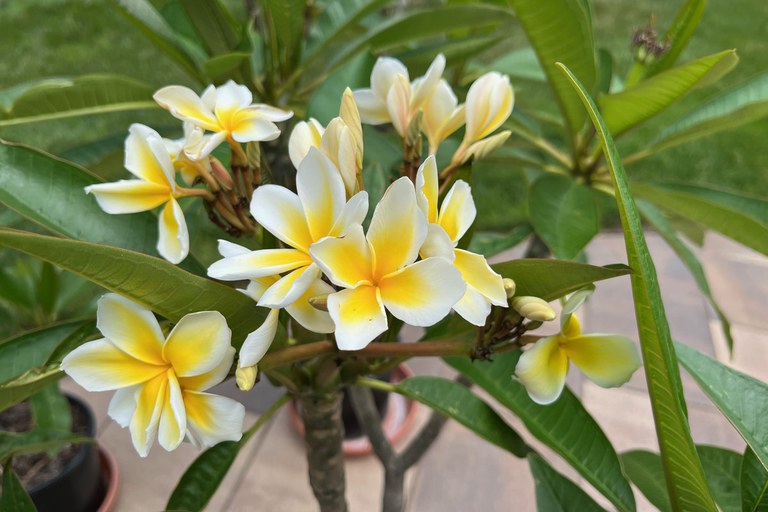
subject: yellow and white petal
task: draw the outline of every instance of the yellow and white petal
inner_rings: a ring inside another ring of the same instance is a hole
[[[386,99],[390,89],[397,79],[398,76],[402,76],[408,82],[410,81],[408,70],[399,60],[389,57],[379,57],[373,67],[371,77],[371,89],[378,98]]]
[[[200,448],[210,447],[222,441],[239,441],[242,436],[242,429],[245,416],[245,409],[243,405],[232,399],[213,394],[184,390],[184,403],[187,415],[187,433],[190,440],[195,447]]]
[[[431,149],[436,149],[439,144],[449,133],[444,133],[444,128],[453,115],[458,105],[458,101],[447,81],[441,79],[430,96],[424,104],[422,108],[423,112],[423,131],[426,133]]]
[[[141,180],[122,180],[112,183],[95,184],[85,187],[85,192],[93,194],[102,210],[111,214],[121,214],[142,212],[150,210],[168,201],[173,196],[170,187]]]
[[[263,119],[274,122],[281,122],[290,119],[294,114],[292,111],[280,109],[271,105],[263,104],[253,104],[243,109],[251,112],[255,112]]]
[[[108,408],[108,415],[122,427],[128,427],[132,417],[136,408],[136,395],[140,385],[118,389],[115,393],[110,401]]]
[[[461,249],[456,249],[455,254],[456,258],[454,264],[461,273],[464,280],[472,287],[478,291],[489,301],[494,305],[507,307],[507,299],[501,275],[495,272],[488,264],[484,256]]]
[[[308,301],[311,298],[331,294],[335,291],[333,287],[320,279],[316,279],[299,299],[286,307],[286,311],[290,314],[292,318],[305,328],[316,333],[330,333],[334,331],[334,324],[328,312],[319,310],[311,305]]]
[[[314,241],[311,236],[301,201],[297,195],[284,187],[269,184],[259,187],[253,194],[251,204],[251,212],[255,220],[276,237],[290,246],[305,252]]]
[[[562,320],[563,315],[561,314],[561,332],[565,337],[570,338],[575,338],[581,335],[581,326],[577,316],[572,313],[566,313],[565,316],[566,316],[565,320]]]
[[[217,246],[219,254],[225,258],[229,258],[242,255],[249,254],[251,250],[238,244],[221,239],[219,239],[218,242],[218,246]]]
[[[175,117],[182,120],[191,122],[205,129],[212,131],[221,131],[220,126],[214,114],[209,107],[191,89],[181,86],[167,86],[157,91],[153,96],[156,102],[162,107],[166,109]]]
[[[164,336],[157,320],[151,311],[134,302],[115,293],[109,293],[104,295],[99,299],[97,307],[97,329],[115,346],[137,360],[154,365],[166,365],[162,355]]]
[[[405,76],[398,74],[395,80],[387,95],[387,108],[393,125],[401,137],[405,137],[411,118],[410,113],[411,93],[410,84]]]
[[[512,88],[509,82],[509,77],[496,72],[489,72],[477,79],[469,89],[466,102],[466,129],[464,141],[469,144],[484,138],[504,123],[511,113],[514,102],[514,96]]]
[[[306,223],[313,241],[317,241],[329,234],[337,218],[341,214],[346,202],[346,191],[339,171],[332,161],[317,148],[310,148],[309,152],[301,163],[297,172],[296,181],[297,192],[306,218]]]
[[[436,224],[429,224],[427,236],[419,251],[422,258],[439,257],[444,258],[452,262],[455,260],[455,253],[454,244],[443,228]]]
[[[268,288],[281,279],[280,275],[272,275],[251,280],[249,284],[245,290],[240,290],[256,301],[258,301]]]
[[[560,347],[560,336],[552,336],[538,341],[521,355],[516,368],[515,373],[520,382],[525,386],[531,399],[535,402],[541,404],[548,404],[554,402],[560,395],[564,387],[568,369],[568,359],[564,351]]]
[[[288,148],[289,156],[294,167],[298,169],[299,165],[309,151],[310,147],[320,147],[322,137],[325,130],[321,124],[313,117],[308,121],[300,121],[294,128],[290,134]]]
[[[603,387],[617,387],[625,384],[642,364],[637,345],[629,338],[617,335],[591,334],[566,339],[562,345],[565,352],[574,364],[593,382]]]
[[[228,349],[231,345],[231,332],[223,315],[217,311],[204,311],[185,315],[175,326],[169,335],[163,348],[163,357],[172,365],[176,375],[180,377],[196,376],[210,371],[217,367],[226,355]]]
[[[350,227],[357,225],[361,225],[367,214],[369,206],[368,199],[368,195],[366,191],[360,191],[349,199],[344,206],[340,214],[337,218],[328,236],[337,237],[342,236],[347,232]]]
[[[335,335],[337,345],[340,350],[357,350],[362,349],[387,329],[387,320],[385,311],[377,288],[373,286],[361,285],[356,288],[339,291],[328,296],[328,311],[336,326]]]
[[[352,131],[348,126],[343,126],[339,133],[339,139],[337,159],[338,167],[341,176],[346,190],[347,196],[351,197],[358,189],[357,182],[358,172],[361,168],[358,163],[362,164],[362,159],[359,159],[357,154],[358,148]]]
[[[415,183],[417,194],[417,203],[426,216],[429,223],[436,223],[438,218],[438,193],[439,187],[437,167],[435,157],[431,155],[422,163],[418,170]]]
[[[359,110],[361,121],[366,124],[377,125],[388,123],[390,120],[385,97],[379,97],[370,89],[358,89],[353,92],[355,100]]]
[[[447,315],[455,303],[461,299],[465,292],[466,286],[459,271],[448,261],[442,258],[430,258],[410,265],[395,273],[386,276],[379,283],[381,298],[385,306],[394,316],[408,324],[416,326],[429,326],[435,324]]]
[[[256,365],[267,352],[275,336],[279,322],[279,309],[271,309],[263,324],[257,329],[249,334],[246,338],[240,350],[239,357],[239,366],[243,367]]]
[[[203,92],[200,96],[201,100],[206,107],[212,112],[215,110],[216,102],[218,94],[217,93],[217,89],[212,83],[205,88]]]
[[[214,263],[208,268],[208,275],[216,280],[235,281],[246,279],[253,279],[282,273],[312,264],[312,259],[306,253],[293,249],[263,249],[225,258]]]
[[[161,415],[158,427],[158,440],[160,445],[167,451],[171,451],[175,449],[180,445],[184,438],[186,433],[186,416],[182,394],[177,378],[172,369],[167,372],[168,383],[166,398]]]
[[[442,74],[445,68],[446,61],[443,54],[438,54],[430,65],[425,75],[418,80],[418,86],[413,86],[413,96],[411,102],[411,110],[416,111],[432,96],[436,88],[441,81]]]
[[[272,141],[279,137],[281,131],[274,123],[261,117],[259,113],[251,110],[242,110],[233,115],[230,127],[232,137],[235,141],[243,143],[254,141]]]
[[[427,235],[427,221],[423,213],[417,205],[415,192],[413,184],[407,177],[401,177],[389,186],[375,209],[367,235],[375,256],[374,278],[377,279],[395,271],[416,260],[419,250]]]
[[[456,108],[443,126],[438,137],[441,141],[445,139],[465,124],[466,115],[465,108],[463,104],[456,107]]]
[[[218,365],[208,372],[196,376],[188,377],[178,377],[179,385],[185,390],[204,391],[222,382],[227,376],[232,366],[236,352],[235,348],[230,346],[221,360]]]
[[[466,291],[464,295],[452,308],[463,318],[474,325],[481,326],[485,325],[487,318],[491,311],[491,304],[482,294],[471,286],[467,285]]]
[[[314,263],[308,266],[300,268],[295,270],[281,279],[266,290],[258,302],[258,306],[273,308],[283,308],[299,299],[307,290],[311,286],[312,282],[319,278],[321,273],[319,267]]]
[[[326,238],[312,245],[309,251],[313,259],[329,279],[338,286],[349,288],[353,288],[362,283],[370,284],[372,280],[373,266],[373,256],[370,246],[363,233],[362,226],[354,225],[349,228],[344,236],[339,238]]]
[[[476,216],[476,208],[473,199],[470,187],[464,180],[457,180],[452,187],[446,196],[441,206],[439,215],[438,222],[445,230],[453,241],[457,243],[470,227],[474,221]]]
[[[234,81],[230,80],[216,89],[216,94],[214,112],[221,125],[225,126],[228,124],[226,120],[230,119],[232,115],[241,109],[251,104],[252,100],[252,94],[246,86],[237,84]]]
[[[136,407],[129,426],[134,447],[141,457],[147,456],[157,434],[160,418],[167,399],[168,387],[168,380],[165,370],[161,374],[141,386],[136,393]]]
[[[138,360],[119,349],[105,338],[101,338],[81,345],[66,356],[61,363],[61,368],[82,387],[91,392],[114,390],[144,383],[165,372],[167,366],[152,365]]]
[[[193,133],[186,141],[184,149],[184,154],[191,160],[196,161],[201,160],[207,157],[221,144],[227,139],[227,132],[221,131],[209,135],[205,135],[201,128]]]
[[[130,126],[129,134],[125,142],[125,159],[124,164],[126,169],[138,178],[157,184],[166,186],[174,184],[174,170],[170,153],[165,142],[156,131],[142,124],[135,123]]]
[[[159,235],[157,247],[159,254],[165,259],[174,264],[178,264],[186,258],[189,252],[189,239],[187,227],[182,209],[176,200],[172,198],[163,209],[159,217]]]

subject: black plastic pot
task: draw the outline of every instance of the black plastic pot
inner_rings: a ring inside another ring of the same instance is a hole
[[[102,473],[98,445],[94,442],[81,444],[76,454],[56,477],[30,489],[30,495],[39,512],[94,512],[98,510],[104,498],[106,491],[106,483]],[[96,433],[96,424],[91,410],[85,403],[73,396],[66,396],[72,406],[81,410],[86,418],[87,425],[86,436],[94,437]]]

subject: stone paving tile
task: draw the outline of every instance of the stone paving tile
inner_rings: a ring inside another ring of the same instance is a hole
[[[764,382],[768,382],[768,331],[737,325],[732,325],[732,334],[734,338],[733,358],[728,352],[727,346],[719,322],[711,321],[710,326],[715,345],[717,357],[723,363]]]

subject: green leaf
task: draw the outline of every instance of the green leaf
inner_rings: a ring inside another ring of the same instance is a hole
[[[557,258],[569,260],[576,258],[599,231],[599,215],[597,205],[591,189],[578,183],[569,177],[556,175],[546,175],[532,183],[528,204],[530,221],[537,233],[549,247]]]
[[[253,300],[232,288],[189,273],[163,260],[128,250],[78,241],[61,239],[0,228],[0,246],[11,248],[52,263],[145,306],[173,322],[177,322],[185,315],[194,312],[216,310],[224,316],[233,334],[232,339],[234,346],[239,349],[246,335],[260,326],[266,317],[266,308],[257,308]],[[284,336],[284,331],[281,327],[278,337]]]
[[[11,143],[0,143],[0,202],[36,223],[56,234],[75,239],[117,246],[149,254],[157,254],[157,218],[148,212],[126,215],[109,215],[102,211],[94,198],[84,193],[84,187],[101,181],[84,169],[35,149]],[[197,273],[203,273],[204,269],[194,259],[190,258],[181,266]]]
[[[248,62],[250,58],[250,53],[246,52],[232,52],[213,57],[207,60],[203,65],[206,75],[216,82],[221,82],[236,75],[241,65]]]
[[[4,512],[36,512],[37,509],[12,468],[10,462],[3,467],[3,484],[2,488],[3,492],[0,498],[0,509]]]
[[[192,77],[202,83],[204,81],[200,72],[199,67],[189,44],[185,44],[183,40],[157,11],[149,0],[120,0],[115,3],[117,9],[148,38],[151,42],[173,60]]]
[[[0,411],[4,410],[9,407],[26,399],[48,386],[53,385],[64,376],[58,365],[44,365],[46,366],[36,367],[18,376],[0,384]]]
[[[148,85],[129,78],[113,75],[89,75],[71,79],[47,80],[33,87],[28,88],[14,100],[11,108],[0,113],[0,127],[11,126],[71,117],[134,110],[157,108],[157,104],[152,99],[152,90]]]
[[[581,263],[555,260],[533,259],[521,259],[492,265],[493,269],[504,277],[513,279],[516,284],[516,294],[520,296],[536,296],[548,301],[554,300],[594,282],[626,275],[631,273],[630,268],[625,265],[617,264],[600,267]]]
[[[289,399],[289,395],[285,394],[279,399],[262,414],[259,418],[243,435],[240,441],[224,441],[208,449],[198,456],[182,476],[175,488],[165,508],[167,512],[179,511],[188,512],[195,512],[202,511],[220,485],[230,468],[240,450],[248,441]]]
[[[44,363],[57,346],[61,342],[85,323],[83,320],[73,320],[22,333],[2,341],[0,345],[0,382],[5,382],[31,369]]]
[[[638,195],[655,203],[662,208],[695,221],[719,232],[755,250],[768,255],[768,201],[737,192],[694,185],[643,185],[636,186]]]
[[[37,303],[47,319],[54,313],[55,307],[60,291],[60,276],[54,266],[48,263],[43,263],[41,267],[41,271],[37,281],[36,294]]]
[[[600,110],[611,133],[618,135],[659,113],[697,87],[712,83],[730,71],[739,62],[734,49],[700,58],[654,76],[616,93],[601,96],[599,100]]]
[[[768,73],[764,73],[744,83],[723,92],[702,105],[698,106],[681,118],[665,127],[653,142],[649,152],[656,152],[686,142],[727,130],[733,129],[768,116]]]
[[[535,483],[537,510],[541,512],[578,512],[605,511],[594,500],[573,482],[555,470],[543,459],[533,452],[527,457]]]
[[[625,474],[650,502],[661,512],[672,512],[666,485],[662,460],[658,453],[642,450],[633,450],[620,455]]]
[[[729,321],[712,294],[704,269],[693,251],[679,238],[677,233],[663,214],[653,205],[647,202],[639,200],[637,206],[642,215],[661,236],[674,251],[691,273],[700,290],[706,297],[715,311],[721,323],[722,328],[729,350],[733,352],[733,340]]]
[[[655,268],[646,244],[641,220],[628,186],[628,180],[612,138],[594,102],[575,76],[564,66],[560,65],[564,73],[571,81],[582,100],[596,129],[614,184],[615,194],[624,232],[629,264],[633,271],[631,278],[636,316],[646,376],[663,463],[673,510],[716,511],[716,506],[709,490],[703,470],[691,438],[677,361],[664,309]]]
[[[568,82],[555,67],[556,62],[564,62],[586,86],[590,91],[596,85],[597,71],[591,15],[588,4],[581,0],[551,0],[544,2],[537,0],[508,0],[524,28],[530,42],[553,89],[561,110],[567,122],[572,139],[582,127],[586,118],[577,96],[573,91]]]
[[[604,495],[621,511],[635,511],[635,503],[629,484],[623,476],[617,455],[606,436],[575,395],[566,387],[557,402],[545,406],[537,404],[530,399],[524,387],[512,377],[520,355],[519,351],[495,354],[492,361],[471,361],[466,358],[444,358],[448,364],[470,379],[521,419],[530,433],[561,456],[600,492]]]
[[[266,46],[265,51],[266,62],[271,62],[272,67],[279,70],[284,77],[292,73],[299,60],[304,27],[306,0],[260,0],[264,25],[269,42]]]
[[[181,0],[181,4],[187,16],[208,52],[212,56],[226,54],[235,48],[239,41],[237,34],[240,30],[236,25],[230,14],[226,10],[219,0]]]
[[[51,430],[55,430],[63,432],[72,432],[72,417],[69,402],[65,396],[59,391],[58,384],[53,383],[44,388],[30,397],[30,404],[32,413],[34,420],[35,429]]]
[[[768,472],[750,447],[748,445],[744,452],[740,474],[742,509],[745,512],[764,512],[768,511]]]
[[[697,449],[710,487],[721,512],[741,512],[740,473],[742,458],[741,454],[727,449],[715,446],[697,445]]]
[[[677,343],[676,346],[680,362],[701,388],[742,436],[763,464],[768,468],[768,385],[733,369],[681,343]]]
[[[93,439],[77,435],[70,432],[52,431],[38,429],[27,432],[19,433],[0,431],[0,462],[10,457],[41,452],[50,449],[60,447],[67,444],[92,442]]]
[[[429,376],[419,376],[406,379],[395,386],[397,392],[422,403],[462,424],[480,437],[521,458],[526,456],[531,450],[522,439],[491,407],[460,383],[451,380]]]
[[[88,320],[81,323],[81,325],[60,342],[49,356],[45,362],[46,366],[58,366],[67,354],[87,341],[94,339],[100,335],[95,320]]]
[[[470,69],[480,71],[492,70],[509,75],[513,79],[520,79],[529,80],[537,82],[545,82],[547,78],[535,52],[533,48],[527,47],[506,53],[485,66],[478,63],[469,63]]]
[[[527,224],[523,224],[515,227],[510,231],[506,233],[478,232],[474,233],[468,249],[469,251],[481,254],[487,257],[493,256],[520,243],[531,234],[532,230],[531,226]]]

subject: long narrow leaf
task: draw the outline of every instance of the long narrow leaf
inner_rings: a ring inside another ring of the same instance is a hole
[[[768,471],[763,465],[749,446],[747,446],[744,453],[740,473],[742,511],[746,512],[764,512],[768,511]]]
[[[558,472],[539,456],[531,453],[528,458],[530,468],[535,481],[537,509],[540,512],[558,511],[563,512],[596,512],[605,511],[596,502],[577,485]]]
[[[715,511],[716,507],[707,484],[703,469],[690,434],[678,365],[664,309],[655,268],[646,244],[640,217],[628,185],[628,180],[611,135],[594,102],[575,76],[564,66],[560,65],[564,75],[569,78],[588,112],[597,132],[613,179],[615,194],[624,231],[629,264],[633,271],[631,276],[636,316],[650,398],[670,497],[673,510]]]

